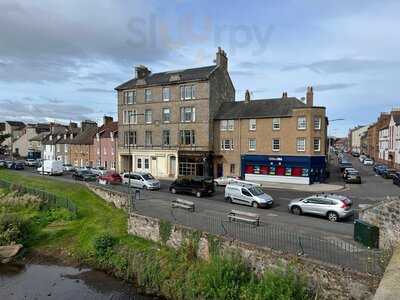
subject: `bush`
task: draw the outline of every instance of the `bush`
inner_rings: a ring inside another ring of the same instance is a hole
[[[94,247],[95,253],[97,257],[103,257],[107,255],[105,254],[109,254],[110,251],[117,241],[115,237],[108,233],[106,233],[99,235],[94,241]]]
[[[29,222],[24,220],[15,213],[2,213],[0,216],[0,246],[9,245],[15,243],[24,243],[29,237],[30,233],[30,229]]]

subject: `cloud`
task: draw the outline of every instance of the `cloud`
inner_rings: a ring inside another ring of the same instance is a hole
[[[83,92],[94,93],[113,93],[114,91],[113,89],[109,89],[93,88],[81,88],[76,90],[79,92]]]
[[[330,74],[345,73],[359,73],[373,71],[397,70],[400,66],[400,61],[390,61],[380,60],[364,59],[348,58],[339,59],[325,60],[318,61],[308,64],[299,64],[289,65],[281,69],[283,71],[292,71],[305,68],[319,74],[324,73]]]
[[[314,85],[313,87],[314,91],[318,91],[321,92],[325,91],[336,90],[345,89],[357,85],[354,83],[333,83],[329,84],[324,84]],[[307,87],[304,86],[294,89],[294,92],[299,93],[304,93],[306,92],[306,88]]]
[[[33,99],[17,100],[4,99],[0,101],[0,105],[2,110],[1,117],[3,119],[10,119],[38,121],[42,121],[50,119],[61,120],[72,120],[77,121],[87,119],[96,112],[91,108],[86,106],[75,104],[71,104],[64,102],[52,102],[48,100],[42,101],[38,101]]]

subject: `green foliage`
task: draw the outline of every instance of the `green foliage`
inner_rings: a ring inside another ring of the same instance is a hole
[[[290,268],[286,270],[281,269],[273,271],[267,271],[261,280],[252,280],[242,291],[241,299],[268,300],[302,300],[311,299],[311,294],[307,287],[307,282],[305,278],[297,274]]]
[[[168,241],[171,235],[172,231],[172,224],[168,221],[160,220],[159,225],[159,232],[161,240],[164,244]]]
[[[94,247],[95,253],[97,257],[102,257],[107,256],[107,254],[111,251],[113,246],[115,245],[117,241],[115,237],[114,237],[109,233],[104,233],[95,238],[94,243]]]
[[[28,238],[31,231],[29,222],[23,219],[15,213],[0,213],[0,246],[8,245],[14,243],[24,243]]]
[[[220,255],[220,251],[221,243],[218,237],[212,235],[208,235],[208,239],[209,251],[210,256],[218,256]]]

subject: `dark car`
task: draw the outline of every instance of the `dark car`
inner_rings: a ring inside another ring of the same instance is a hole
[[[385,170],[381,172],[381,176],[386,179],[392,179],[394,174],[396,174],[396,169],[390,169],[389,168],[385,169]]]
[[[352,156],[355,157],[359,157],[360,155],[360,153],[356,152],[352,152]]]
[[[9,169],[18,170],[24,170],[24,163],[22,162],[13,162],[9,165]]]
[[[393,180],[393,184],[400,186],[400,172],[396,172],[393,176],[392,178]]]
[[[343,172],[346,168],[350,168],[352,167],[352,163],[348,161],[344,160],[342,160],[339,164],[340,171]]]
[[[214,184],[212,178],[202,177],[183,177],[185,178],[180,178],[174,181],[169,188],[170,192],[174,194],[179,193],[185,193],[192,194],[199,198],[205,195],[211,195],[214,191]]]
[[[358,171],[356,170],[350,170],[346,172],[344,179],[346,183],[356,183],[361,184],[361,177]]]
[[[374,172],[377,173],[379,168],[386,167],[388,167],[386,165],[379,163],[375,163],[374,167],[373,168]]]
[[[376,174],[381,175],[389,168],[385,165],[381,165],[377,167],[376,168],[375,170]]]
[[[97,176],[89,171],[90,170],[77,170],[73,172],[72,177],[73,179],[81,181],[95,181],[97,180]]]

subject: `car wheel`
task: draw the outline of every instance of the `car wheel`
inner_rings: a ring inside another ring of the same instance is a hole
[[[294,206],[291,208],[291,212],[296,215],[301,215],[302,213],[302,212],[301,208],[297,206]]]
[[[200,198],[201,196],[201,192],[197,191],[195,194],[197,198]]]
[[[253,202],[252,205],[254,208],[258,208],[259,206],[257,202]]]
[[[176,189],[174,188],[172,188],[171,191],[172,194],[176,194]]]
[[[232,203],[232,198],[231,197],[227,197],[226,200],[227,202]]]
[[[327,215],[329,221],[332,222],[337,222],[338,218],[338,214],[335,212],[328,212]]]

